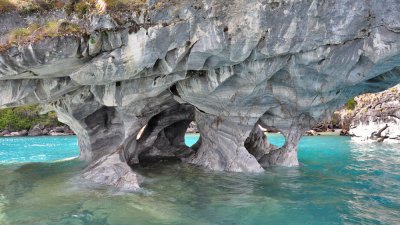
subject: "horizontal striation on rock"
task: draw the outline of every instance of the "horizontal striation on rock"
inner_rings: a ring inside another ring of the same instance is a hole
[[[61,121],[67,123],[78,135],[82,159],[86,159],[95,173],[114,173],[115,177],[111,180],[96,178],[86,171],[84,176],[96,182],[125,187],[139,187],[114,182],[125,175],[127,183],[141,180],[128,169],[146,161],[171,158],[217,170],[259,172],[272,165],[297,166],[297,145],[302,132],[329,115],[351,97],[367,92],[377,92],[400,83],[400,18],[397,12],[400,4],[397,0],[285,1],[236,0],[232,1],[198,0],[164,2],[154,0],[139,13],[122,12],[118,19],[108,14],[94,14],[81,21],[87,29],[83,35],[63,35],[11,46],[0,52],[0,107],[7,107],[35,103],[49,104],[55,108]],[[256,128],[258,124],[278,130],[286,137],[285,145],[281,148],[270,145]],[[201,135],[200,141],[191,149],[182,145],[182,133],[192,120],[197,122]],[[10,25],[16,28],[26,25],[22,16],[14,16],[16,21]],[[63,18],[63,13],[43,19]],[[38,21],[38,15],[30,15],[29,20]],[[6,27],[6,20],[0,20],[0,27]],[[0,45],[6,39],[3,31]]]

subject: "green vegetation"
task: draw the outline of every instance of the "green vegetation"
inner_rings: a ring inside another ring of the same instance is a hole
[[[37,12],[41,12],[53,10],[57,9],[61,9],[64,7],[66,0],[0,0],[0,12],[8,12],[16,10],[22,14],[27,14]]]
[[[67,14],[75,14],[82,18],[88,14],[95,13],[102,13],[106,12],[111,13],[117,11],[132,11],[141,8],[146,5],[146,0],[105,0],[101,1],[95,0],[89,0],[85,1],[81,0],[74,0],[76,1],[71,0],[70,2],[66,4],[64,8]]]
[[[92,14],[98,14],[107,13],[119,15],[118,12],[123,11],[129,11],[141,9],[146,5],[146,0],[105,0],[101,1],[97,0],[0,0],[0,13],[15,11],[21,14],[25,14],[50,11],[53,10],[64,10],[69,15],[75,15],[81,18],[84,18]],[[48,21],[45,23],[32,23],[25,27],[19,27],[9,31],[8,36],[8,42],[0,46],[0,51],[5,50],[16,44],[21,44],[37,42],[47,37],[58,37],[68,35],[81,35],[87,33],[83,26],[84,22],[71,23],[63,20],[58,21]]]
[[[78,24],[73,24],[60,20],[58,21],[50,21],[45,24],[42,27],[35,23],[31,24],[27,27],[21,28],[17,28],[9,32],[8,37],[8,44],[13,44],[38,41],[46,37],[53,37],[62,36],[66,34],[78,34],[83,32],[81,28]]]
[[[349,110],[354,110],[357,104],[357,103],[354,98],[352,98],[348,100],[345,104],[345,108]]]
[[[137,7],[142,6],[145,4],[146,4],[146,0],[104,0],[105,4],[106,3],[108,11],[109,10],[131,10]]]
[[[107,11],[119,11],[134,10],[145,5],[147,0],[105,0],[101,1],[95,0],[0,0],[0,12],[7,12],[16,11],[22,14],[26,14],[38,12],[43,12],[62,9],[66,11],[68,15],[69,14],[76,14],[82,17],[92,12],[99,13]]]
[[[142,9],[146,7],[146,0],[69,0],[0,0],[0,13],[9,12],[15,12],[24,15],[35,13],[43,13],[54,10],[62,10],[68,15],[75,15],[82,19],[87,17],[92,14],[98,14],[109,13],[117,22],[122,14],[119,12],[129,12],[136,11],[140,13]],[[10,30],[7,36],[7,42],[0,45],[0,52],[4,51],[15,45],[20,45],[37,42],[46,38],[52,38],[70,35],[79,36],[84,36],[87,32],[84,26],[85,22],[82,20],[72,23],[62,20],[57,21],[52,21],[32,23],[24,27],[20,27]]]
[[[87,1],[81,0],[70,0],[65,6],[64,8],[66,13],[69,15],[74,14],[78,15],[78,17],[82,18],[91,13],[91,12],[95,12],[98,11],[99,8],[97,4],[97,0],[85,0]]]
[[[396,87],[389,88],[389,91],[392,93],[398,93],[399,89],[398,90],[398,86],[394,86]]]
[[[16,9],[16,7],[13,3],[8,0],[0,0],[0,12],[6,12],[11,11]]]
[[[56,112],[50,112],[46,114],[40,115],[40,105],[29,105],[31,106],[26,106],[4,109],[0,110],[0,130],[5,130],[16,131],[25,129],[29,129],[37,124],[41,124],[47,126],[56,126],[61,124],[57,119]]]
[[[331,119],[331,123],[333,126],[334,127],[340,127],[340,123],[341,119],[340,113],[335,112],[334,114],[333,112]]]

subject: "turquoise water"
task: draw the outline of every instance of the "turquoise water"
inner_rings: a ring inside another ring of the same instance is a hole
[[[32,138],[22,138],[0,139],[0,214],[0,224],[80,225],[171,224],[334,224],[400,224],[400,150],[398,144],[372,143],[361,144],[352,142],[350,138],[330,136],[304,137],[299,145],[299,159],[302,165],[297,168],[273,168],[261,174],[250,174],[215,172],[203,170],[189,165],[179,164],[156,165],[138,170],[146,178],[141,192],[132,194],[120,194],[106,188],[93,190],[76,177],[84,166],[76,160],[49,163],[49,161],[75,156],[78,152],[75,137]],[[283,144],[282,136],[272,135],[270,139],[272,143]],[[188,145],[195,142],[197,136],[187,136]],[[44,161],[41,163],[25,163],[29,161]],[[11,162],[26,162],[19,165]]]
[[[75,157],[80,153],[77,146],[77,138],[74,136],[50,137],[43,136],[45,137],[4,137],[0,138],[0,164],[20,163],[33,162],[51,162],[57,160],[68,158]]]

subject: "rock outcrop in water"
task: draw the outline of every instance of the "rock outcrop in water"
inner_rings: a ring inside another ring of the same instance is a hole
[[[400,141],[400,86],[398,85],[383,92],[372,94],[365,94],[355,98],[357,104],[351,115],[350,133],[362,140],[369,140],[382,142],[383,141],[397,142],[398,144]]]
[[[8,47],[0,54],[0,105],[6,107],[34,103],[49,104],[55,108],[61,121],[69,125],[78,136],[82,159],[90,163],[83,177],[98,183],[109,184],[128,190],[138,189],[140,178],[130,167],[153,160],[173,158],[214,170],[259,172],[270,166],[298,166],[297,147],[301,134],[317,122],[329,115],[351,97],[367,92],[378,92],[400,82],[400,4],[397,0],[273,1],[247,0],[223,1],[212,0],[164,1],[148,0],[148,6],[128,13],[122,13],[116,18],[107,14],[93,14],[80,21],[87,28],[85,34],[65,34]],[[34,14],[29,17],[11,13],[0,15],[1,30],[24,26],[30,21],[41,23],[46,20],[68,18],[63,11],[46,16]],[[281,148],[269,144],[258,129],[258,123],[264,127],[279,130],[287,141]],[[196,121],[202,138],[191,149],[182,143],[185,130],[191,121]]]

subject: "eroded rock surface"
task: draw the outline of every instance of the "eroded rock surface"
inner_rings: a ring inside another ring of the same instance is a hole
[[[378,92],[400,82],[400,4],[397,0],[273,1],[246,0],[224,1],[213,0],[163,1],[154,0],[139,12],[126,13],[117,20],[107,14],[87,16],[87,35],[65,35],[13,46],[0,53],[0,106],[5,107],[34,103],[49,104],[55,108],[61,121],[69,125],[78,136],[82,159],[91,164],[84,177],[96,182],[134,189],[138,187],[135,173],[129,166],[140,164],[140,160],[172,157],[210,169],[231,171],[258,172],[272,165],[297,166],[297,145],[302,133],[346,102],[351,97],[367,92]],[[282,132],[286,140],[285,145],[279,149],[269,145],[255,128],[258,124]],[[184,129],[192,120],[196,121],[202,137],[192,149],[183,146],[182,137]],[[12,27],[21,27],[25,22],[22,17],[15,17]],[[0,20],[0,27],[10,27],[10,20]],[[31,15],[29,20],[33,18],[50,19],[42,15]],[[137,137],[142,129],[142,137]],[[12,15],[4,14],[2,18]]]
[[[352,113],[350,128],[350,133],[355,136],[354,138],[361,140],[366,140],[392,142],[400,143],[400,86],[398,85],[388,90],[375,94],[365,94],[355,98],[357,104]]]
[[[196,111],[196,120],[200,134],[201,143],[196,152],[189,160],[190,163],[202,166],[212,170],[218,170],[240,172],[259,172],[263,170],[253,155],[249,153],[245,147],[245,141],[250,134],[251,131],[257,121],[254,118],[244,119],[240,117],[227,117],[215,116],[198,111]]]

